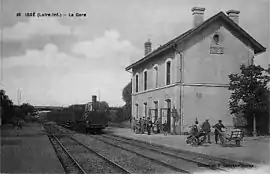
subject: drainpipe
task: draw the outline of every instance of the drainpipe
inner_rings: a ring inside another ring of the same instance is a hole
[[[183,94],[183,66],[184,68],[183,63],[183,53],[182,55],[181,51],[177,50],[177,45],[178,44],[174,43],[172,48],[176,51],[175,52],[179,54],[180,56],[180,70],[179,68],[180,72],[180,97],[179,95],[180,99],[179,97],[180,101],[180,134],[184,133],[182,132],[183,120],[183,100],[182,102],[183,98],[182,96]]]
[[[181,117],[180,124],[181,129],[180,133],[184,133],[182,132],[183,120],[183,97],[184,93],[183,84],[184,84],[183,77],[183,73],[184,63],[183,54],[180,53],[180,119]]]

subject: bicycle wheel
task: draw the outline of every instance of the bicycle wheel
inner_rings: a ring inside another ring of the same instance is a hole
[[[192,138],[186,138],[186,144],[191,144],[192,142]]]
[[[189,144],[194,145],[198,145],[199,142],[197,138],[192,138],[191,141],[191,143]]]
[[[220,140],[221,144],[224,144],[225,142],[225,138],[222,136],[220,136]]]

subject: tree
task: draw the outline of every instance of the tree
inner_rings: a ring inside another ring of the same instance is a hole
[[[126,103],[130,104],[131,102],[132,87],[132,82],[130,81],[124,88],[122,92],[122,98],[124,101]]]
[[[21,110],[24,115],[26,115],[31,114],[31,115],[35,113],[36,111],[35,107],[28,103],[23,103],[20,107]]]
[[[247,66],[241,65],[240,69],[242,74],[233,74],[229,75],[230,83],[229,89],[232,93],[231,94],[229,103],[231,114],[235,115],[234,116],[235,126],[243,126],[249,131],[247,132],[252,132],[253,128],[253,122],[255,117],[256,123],[256,129],[262,134],[268,133],[269,123],[268,106],[269,108],[269,99],[268,97],[270,93],[266,86],[269,82],[269,75],[267,75],[269,68],[266,70],[259,66],[253,65]]]
[[[99,101],[100,110],[107,111],[109,110],[109,104],[105,101],[101,101],[100,103]]]
[[[132,115],[131,117],[132,113],[131,115],[132,99],[131,95],[132,93],[132,81],[130,81],[124,88],[122,92],[122,99],[124,100],[125,104],[123,107],[123,111],[122,112],[124,115],[124,119],[127,120],[127,119],[131,119]]]
[[[14,107],[13,103],[6,94],[4,90],[0,90],[0,96],[1,102],[0,100],[1,106],[1,115],[3,124],[7,122],[11,121],[14,116]]]

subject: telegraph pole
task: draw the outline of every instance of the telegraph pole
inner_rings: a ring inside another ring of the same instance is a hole
[[[98,90],[99,101],[100,103],[100,90]]]
[[[21,100],[21,90],[20,87],[17,91],[18,106],[19,104],[20,106]]]

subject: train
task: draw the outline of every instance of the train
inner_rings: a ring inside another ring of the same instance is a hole
[[[74,105],[61,111],[57,111],[47,114],[47,117],[48,121],[52,121],[57,123],[59,125],[73,130],[78,132],[87,133],[96,133],[100,132],[107,127],[108,127],[109,119],[109,110],[107,110],[99,104],[101,103],[97,101],[97,98],[94,94],[92,97],[92,102],[89,102],[84,105]]]
[[[108,121],[109,123],[108,114],[108,110],[105,109],[101,107],[100,102],[97,102],[97,98],[94,94],[92,97],[92,102],[87,103],[85,106],[85,110],[83,120],[85,125],[85,129],[86,133],[93,132],[99,132],[107,127],[108,127]]]

